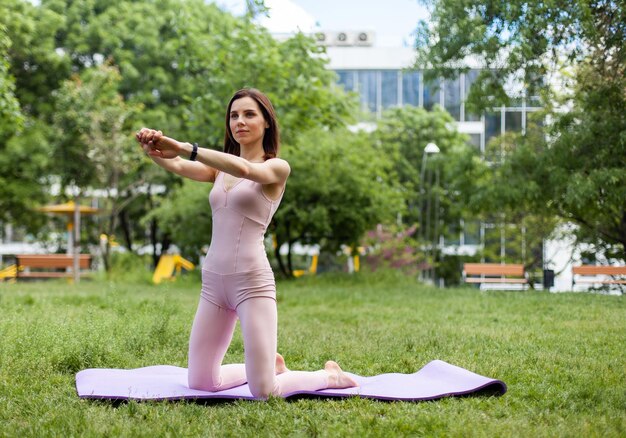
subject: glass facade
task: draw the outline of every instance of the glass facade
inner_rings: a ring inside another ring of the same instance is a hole
[[[495,108],[483,114],[475,114],[465,108],[465,102],[472,84],[477,78],[480,72],[474,69],[461,74],[455,80],[436,80],[426,83],[422,71],[391,69],[386,70],[336,70],[338,82],[345,90],[359,92],[362,110],[371,113],[376,117],[380,117],[386,108],[408,105],[423,107],[429,110],[435,105],[440,105],[447,110],[457,122],[480,122],[482,126],[481,132],[470,132],[470,143],[484,153],[487,145],[492,138],[508,132],[525,132],[530,113],[538,110],[536,98],[519,99],[509,107]]]

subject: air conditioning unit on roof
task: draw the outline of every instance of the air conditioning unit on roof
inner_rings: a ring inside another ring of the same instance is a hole
[[[333,44],[337,46],[347,46],[352,45],[352,37],[351,33],[342,31],[335,33],[334,37]]]
[[[314,36],[317,43],[323,45],[332,45],[334,42],[334,34],[333,32],[323,31],[319,31],[321,32],[316,32]]]
[[[361,46],[372,46],[374,43],[375,33],[371,31],[358,31],[353,33],[352,40],[354,45]]]

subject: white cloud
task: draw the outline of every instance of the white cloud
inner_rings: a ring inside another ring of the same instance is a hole
[[[289,0],[266,0],[265,3],[269,10],[269,17],[261,17],[258,22],[265,27],[271,32],[276,33],[288,33],[300,31],[307,33],[316,30],[316,21],[314,17],[307,12],[301,7]]]
[[[269,10],[269,17],[262,16],[257,19],[258,23],[266,28],[273,33],[291,33],[301,31],[306,33],[313,32],[317,28],[315,18],[301,7],[289,0],[265,0],[265,4]],[[236,15],[243,15],[246,11],[246,2],[242,0],[216,0],[215,3],[222,8]]]

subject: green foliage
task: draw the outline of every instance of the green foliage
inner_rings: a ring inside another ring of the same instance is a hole
[[[137,105],[128,105],[117,91],[121,78],[117,68],[106,65],[83,70],[80,75],[64,82],[59,90],[55,91],[57,113],[53,116],[54,128],[57,134],[54,142],[52,172],[60,176],[61,188],[71,185],[77,186],[81,190],[92,188],[100,189],[107,194],[101,204],[107,215],[107,220],[101,221],[102,231],[107,235],[113,235],[118,215],[138,194],[134,187],[144,183],[143,179],[136,180],[131,176],[138,168],[137,152],[138,148],[132,136],[129,120],[141,108]],[[110,244],[106,244],[103,256],[106,269],[109,269]]]
[[[0,434],[8,436],[396,436],[594,436],[613,437],[624,436],[624,394],[623,334],[626,329],[626,303],[619,297],[590,294],[480,291],[471,288],[442,290],[426,287],[394,271],[378,275],[328,275],[278,283],[279,315],[279,348],[291,370],[316,370],[328,359],[337,360],[345,370],[364,376],[382,373],[413,373],[433,359],[439,359],[506,382],[509,391],[501,397],[486,396],[450,398],[424,403],[402,402],[387,403],[357,398],[327,400],[309,399],[286,401],[277,398],[260,404],[246,401],[211,404],[184,402],[111,403],[78,399],[75,388],[75,372],[87,368],[136,368],[160,364],[187,367],[187,346],[200,286],[179,281],[155,286],[125,281],[88,282],[72,285],[62,282],[0,284],[0,305],[4,313],[0,321]],[[241,334],[238,328],[224,363],[237,363],[245,358]]]
[[[163,231],[168,234],[180,249],[183,256],[194,259],[201,253],[206,252],[203,248],[211,243],[212,221],[208,197],[211,185],[184,179],[183,184],[173,189],[167,197],[161,199],[158,206],[148,213],[143,220],[147,223],[157,217]]]
[[[140,108],[127,105],[117,90],[121,77],[117,69],[106,65],[84,70],[81,75],[64,82],[61,87],[55,94],[57,112],[53,118],[57,135],[55,143],[53,172],[61,176],[62,185],[74,184],[81,188],[92,186],[108,189],[118,189],[123,175],[137,168],[137,147],[130,132],[129,119]]]
[[[43,216],[35,213],[32,210],[46,200],[46,186],[49,182],[46,170],[49,166],[50,142],[50,133],[46,126],[34,119],[25,119],[25,129],[20,133],[13,136],[4,144],[0,144],[0,220],[21,225],[32,232],[42,225]]]
[[[105,274],[107,279],[118,282],[139,283],[144,287],[152,285],[152,273],[153,269],[150,256],[144,255],[138,255],[132,252],[126,251],[117,251],[111,253],[110,262],[110,267],[109,272]]]
[[[15,96],[15,81],[9,70],[9,65],[8,51],[11,43],[4,25],[0,22],[0,145],[4,144],[7,138],[14,134],[19,129],[23,119],[18,101]]]
[[[394,161],[394,171],[398,175],[407,204],[407,214],[403,221],[411,225],[419,221],[421,202],[429,181],[421,181],[421,172],[424,155],[424,149],[427,144],[433,142],[439,147],[440,153],[428,157],[426,167],[430,176],[430,185],[434,186],[435,182],[432,176],[435,171],[440,173],[440,185],[433,188],[438,192],[441,205],[441,219],[444,224],[456,223],[471,206],[466,197],[474,192],[474,188],[479,182],[485,167],[478,154],[467,142],[467,138],[452,128],[454,122],[451,116],[438,105],[431,112],[421,108],[407,106],[388,110],[378,124],[378,128],[373,135],[374,140]],[[423,228],[426,224],[417,224]]]
[[[508,133],[501,137],[494,138],[487,146],[485,156],[489,161],[489,169],[484,178],[478,183],[476,192],[471,198],[478,216],[483,220],[494,224],[497,228],[486,231],[485,244],[481,255],[486,261],[512,263],[524,263],[527,270],[541,269],[544,263],[542,248],[543,241],[551,236],[560,222],[554,210],[546,205],[550,198],[549,190],[546,186],[549,177],[545,154],[548,149],[543,128],[535,123],[529,122],[525,133]],[[507,252],[503,261],[500,253],[500,229],[504,225]],[[527,250],[522,254],[522,247]]]
[[[30,116],[49,121],[54,112],[53,101],[50,97],[53,91],[57,89],[62,81],[68,78],[71,72],[71,56],[57,40],[58,33],[63,31],[66,21],[65,17],[46,7],[36,5],[32,2],[21,0],[0,0],[0,24],[5,26],[11,43],[8,53],[10,64],[10,73],[15,77],[16,83],[15,94],[23,111]]]
[[[559,216],[577,223],[581,226],[578,236],[583,241],[591,242],[605,249],[607,257],[626,260],[626,95],[626,58],[619,68],[602,70],[591,62],[580,66],[578,71],[573,110],[558,119],[552,132],[556,139],[542,156],[545,161],[542,167],[546,185],[544,195],[548,204]]]
[[[296,145],[285,147],[283,157],[290,163],[292,171],[281,206],[275,216],[274,227],[278,242],[291,244],[296,241],[303,243],[319,243],[324,251],[337,251],[342,243],[355,248],[366,231],[373,228],[376,224],[393,220],[398,211],[402,211],[403,199],[393,167],[393,162],[382,147],[372,144],[366,134],[360,133],[355,134],[345,129],[311,131],[302,136]]]

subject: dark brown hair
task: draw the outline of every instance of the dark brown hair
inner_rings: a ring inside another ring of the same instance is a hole
[[[262,113],[265,120],[269,126],[265,131],[263,139],[264,159],[274,158],[278,156],[280,141],[279,129],[276,116],[275,111],[269,99],[265,94],[258,90],[253,88],[245,88],[236,92],[231,99],[228,105],[226,113],[226,130],[224,144],[224,152],[238,156],[240,156],[240,145],[234,138],[230,128],[230,115],[232,104],[235,100],[245,97],[250,97],[256,101]]]

